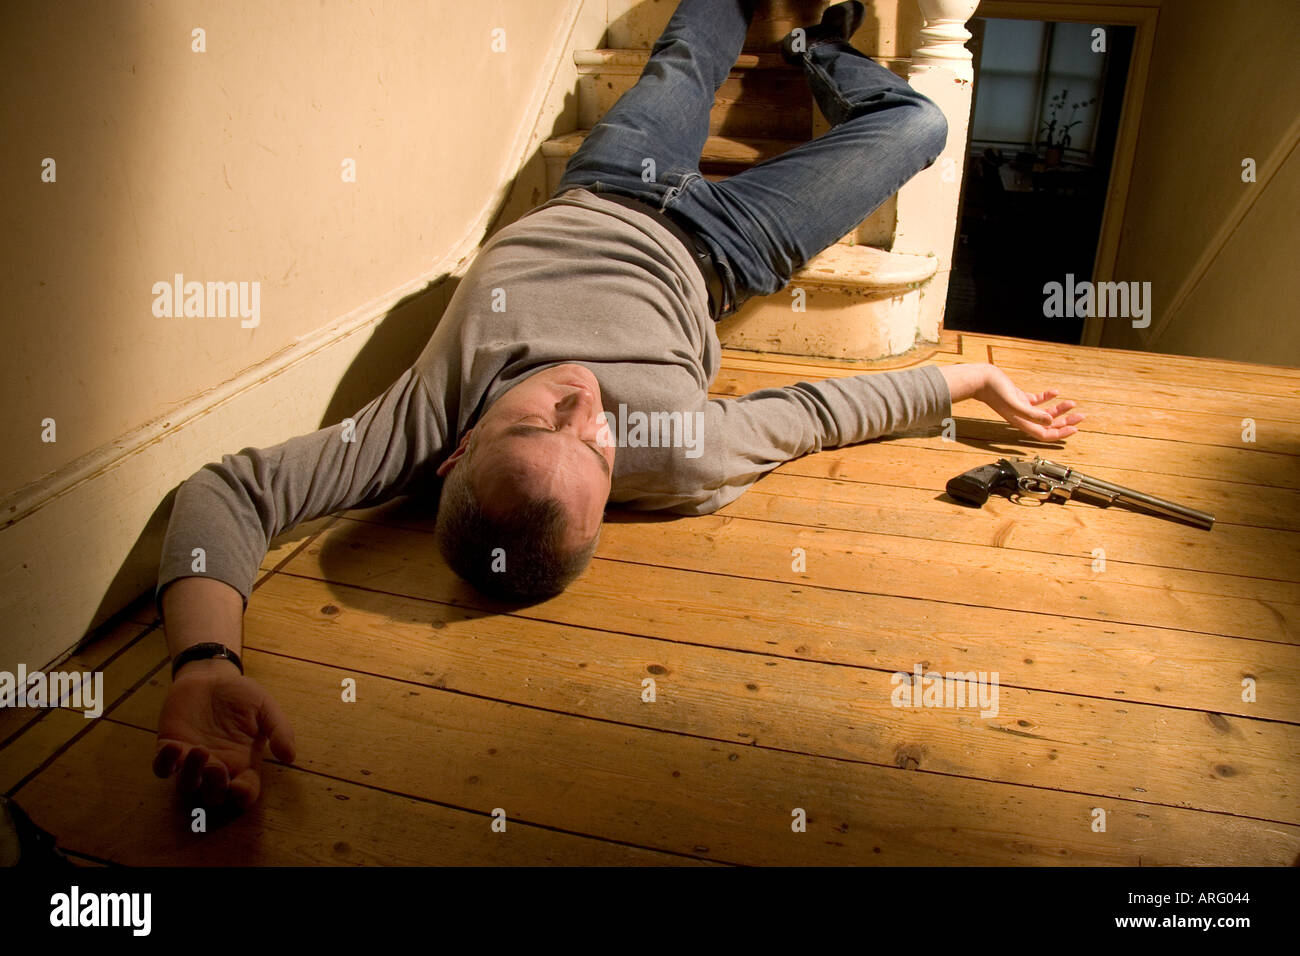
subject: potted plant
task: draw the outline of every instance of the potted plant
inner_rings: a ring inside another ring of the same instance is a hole
[[[1050,168],[1058,166],[1063,158],[1065,149],[1069,147],[1071,140],[1070,131],[1083,120],[1074,118],[1079,109],[1089,107],[1096,102],[1096,97],[1070,104],[1071,112],[1067,120],[1058,120],[1058,115],[1065,107],[1068,97],[1068,90],[1064,89],[1049,100],[1050,115],[1041,130],[1047,135],[1039,143],[1045,150],[1045,165]]]

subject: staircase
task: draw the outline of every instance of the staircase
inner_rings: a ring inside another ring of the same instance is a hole
[[[780,293],[752,299],[717,327],[722,344],[731,349],[848,359],[877,359],[932,351],[938,342],[950,268],[970,104],[971,70],[963,24],[974,12],[977,0],[881,0],[869,6],[867,21],[853,39],[854,45],[906,79],[945,111],[950,131],[944,154],[840,241],[809,261]],[[720,180],[821,134],[830,127],[818,110],[800,70],[786,65],[775,48],[792,28],[816,21],[827,4],[816,0],[770,0],[755,15],[741,55],[716,97],[699,169],[708,179]],[[556,188],[569,159],[598,120],[640,76],[654,43],[676,4],[657,0],[608,0],[607,48],[576,51],[579,129],[542,143],[549,193]],[[912,51],[911,57],[898,57],[899,48]]]

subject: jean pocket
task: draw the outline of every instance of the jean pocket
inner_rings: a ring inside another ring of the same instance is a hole
[[[696,180],[702,179],[702,173],[693,171],[681,175],[676,185],[670,186],[664,195],[660,209],[665,211],[673,204],[679,200]]]

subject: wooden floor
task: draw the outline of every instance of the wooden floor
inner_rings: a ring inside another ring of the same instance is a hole
[[[444,567],[431,544],[431,516],[402,504],[317,521],[269,553],[246,619],[246,669],[286,706],[298,736],[297,764],[269,764],[262,802],[250,813],[194,835],[173,786],[150,775],[155,721],[168,681],[164,638],[147,611],[135,612],[66,666],[103,667],[111,710],[97,721],[70,710],[4,712],[0,786],[82,861],[134,864],[1294,864],[1300,847],[1300,370],[947,333],[934,362],[993,361],[1031,391],[1059,385],[1090,417],[1063,447],[1034,445],[974,401],[958,405],[958,441],[946,441],[934,430],[819,454],[785,465],[720,514],[693,519],[631,518],[608,523],[593,567],[562,597],[515,615],[497,615]],[[1035,454],[1217,514],[1212,532],[1082,502],[1027,508],[998,497],[976,512],[943,497],[948,477],[1006,454]],[[968,708],[891,706],[891,674],[924,671],[997,673],[1000,690],[996,717]],[[719,396],[845,373],[845,363],[794,364],[731,353],[715,386]],[[356,678],[356,703],[341,702],[341,681]],[[1255,442],[1242,441],[1243,418],[1256,421]],[[505,811],[506,832],[494,832],[492,813]],[[654,679],[655,701],[642,700],[645,679]]]

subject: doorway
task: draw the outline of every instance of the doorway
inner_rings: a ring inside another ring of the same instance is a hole
[[[1047,314],[1045,285],[1097,281],[1097,253],[1110,187],[1136,31],[1133,25],[980,17],[969,22],[975,73],[973,105],[954,256],[944,326],[952,329],[1077,344],[1084,340],[1085,316]]]

